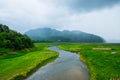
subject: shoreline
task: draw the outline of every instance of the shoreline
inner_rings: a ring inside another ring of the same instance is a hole
[[[49,58],[40,63],[38,63],[35,67],[30,70],[31,71],[26,72],[26,75],[24,75],[20,74],[10,78],[10,79],[7,80],[24,80],[34,73],[35,72],[40,68],[53,61],[59,56],[57,54],[56,56]]]

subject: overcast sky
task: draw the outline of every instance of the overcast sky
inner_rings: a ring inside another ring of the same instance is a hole
[[[47,27],[54,28],[60,30],[65,30],[63,29],[70,30],[78,30],[89,33],[92,33],[100,36],[107,40],[112,39],[116,40],[120,40],[120,0],[0,0],[0,23],[3,24],[10,26],[10,28],[18,31],[22,33],[31,29]]]

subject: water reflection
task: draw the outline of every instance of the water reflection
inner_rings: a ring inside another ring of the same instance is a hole
[[[44,66],[41,68],[27,79],[25,80],[89,80],[89,76],[87,68],[79,59],[79,55],[78,55],[74,53],[62,50],[58,49],[60,48],[55,47],[51,47],[48,49],[53,50],[59,52],[59,56],[54,62],[50,63],[45,66]]]

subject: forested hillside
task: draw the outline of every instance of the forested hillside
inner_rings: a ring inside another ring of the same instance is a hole
[[[95,42],[100,43],[104,42],[104,39],[101,37],[96,35],[83,32],[79,31],[67,31],[69,30],[60,31],[55,29],[47,28],[40,28],[32,30],[26,32],[25,34],[27,34],[32,40],[39,41],[46,41],[50,42],[48,41],[53,42],[74,42],[89,43],[97,43]]]
[[[26,35],[22,35],[22,34],[10,29],[9,28],[8,26],[1,24],[0,25],[0,48],[8,48],[18,50],[26,48],[30,48],[33,47],[33,44],[30,38]]]

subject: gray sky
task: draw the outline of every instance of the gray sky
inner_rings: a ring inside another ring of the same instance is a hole
[[[10,26],[10,28],[18,31],[22,33],[31,29],[46,27],[54,28],[60,30],[65,30],[63,29],[72,30],[78,30],[86,32],[95,34],[100,36],[107,40],[107,41],[111,39],[118,40],[119,40],[120,43],[120,0],[0,0],[0,23],[3,24]]]

